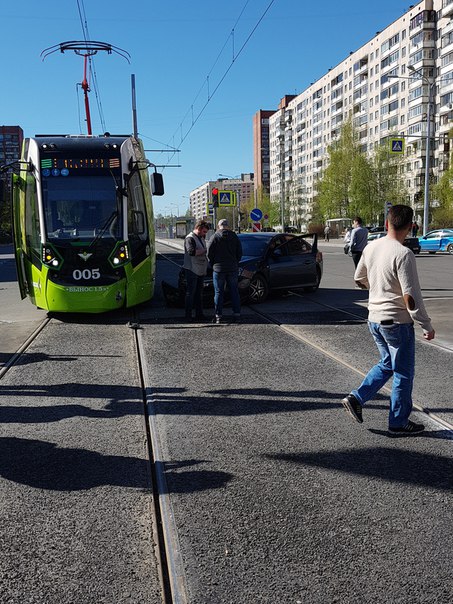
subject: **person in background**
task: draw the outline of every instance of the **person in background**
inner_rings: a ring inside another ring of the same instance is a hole
[[[344,238],[344,250],[345,254],[349,254],[351,236],[352,228],[347,226]]]
[[[222,320],[223,305],[225,285],[226,283],[229,288],[233,313],[233,321],[239,323],[241,318],[240,315],[240,300],[238,288],[238,274],[239,262],[242,256],[242,247],[239,239],[235,232],[230,230],[228,222],[225,218],[218,222],[218,229],[209,242],[207,254],[210,263],[213,269],[213,281],[215,293],[214,296],[215,312],[214,323],[220,324]]]
[[[327,242],[329,242],[330,238],[330,234],[331,230],[329,225],[326,225],[324,229],[324,240]]]
[[[412,237],[417,237],[418,231],[419,231],[419,227],[416,221],[415,220],[412,224],[411,233]]]
[[[353,228],[351,232],[350,247],[350,251],[355,267],[357,268],[359,262],[363,251],[367,244],[368,230],[362,226],[362,219],[358,216],[353,219]]]
[[[195,306],[195,319],[200,320],[206,319],[203,313],[202,297],[204,277],[206,275],[208,263],[207,256],[207,248],[205,238],[209,228],[209,224],[202,220],[196,222],[192,232],[187,235],[184,242],[184,260],[183,267],[185,272],[186,282],[185,307],[185,318],[188,322],[192,322],[192,311]]]
[[[380,360],[368,373],[358,388],[354,390],[341,401],[348,413],[359,423],[363,423],[362,408],[367,401],[372,399],[391,377],[393,377],[388,424],[390,432],[409,434],[424,431],[424,424],[417,424],[409,419],[412,409],[412,392],[415,367],[415,345],[414,320],[423,328],[423,335],[426,340],[431,340],[436,336],[423,302],[414,253],[402,244],[411,228],[413,212],[411,207],[404,205],[395,205],[390,208],[387,219],[387,236],[373,242],[365,248],[354,275],[354,279],[360,288],[369,290],[368,314],[368,325],[380,355]]]

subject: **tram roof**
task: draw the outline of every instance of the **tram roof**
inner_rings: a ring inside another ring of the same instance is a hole
[[[113,134],[95,136],[83,135],[51,134],[36,134],[34,137],[40,145],[45,144],[51,144],[55,145],[55,148],[61,150],[72,149],[76,146],[83,147],[95,148],[100,145],[104,146],[106,143],[120,145],[132,135],[128,134]]]

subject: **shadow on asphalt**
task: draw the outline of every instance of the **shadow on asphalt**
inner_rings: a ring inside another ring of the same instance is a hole
[[[8,480],[35,488],[57,491],[80,491],[107,485],[147,490],[151,489],[149,466],[149,460],[131,457],[104,455],[96,452],[73,448],[61,448],[52,443],[36,440],[11,437],[0,438],[0,475]],[[194,460],[183,462],[173,462],[163,466],[167,475],[171,474],[171,492],[181,493],[198,491],[222,487],[233,478],[232,474],[219,471],[195,470],[178,472],[181,468],[207,462]]]
[[[18,405],[8,405],[4,404],[0,406],[0,423],[38,423],[53,422],[76,417],[110,419],[143,414],[144,407],[141,388],[128,385],[122,385],[79,383],[63,383],[47,385],[5,385],[2,389],[3,396],[10,396],[23,402]],[[217,390],[187,394],[185,388],[155,388],[150,391],[150,399],[155,406],[157,415],[228,416],[243,416],[260,414],[313,411],[327,409],[334,410],[343,408],[340,400],[342,395],[324,390],[274,390],[266,388],[245,388]],[[111,401],[103,408],[95,408],[80,403],[27,406],[25,397],[37,397],[67,400],[68,391],[74,401],[104,399],[107,393]],[[374,400],[367,403],[367,408],[388,410],[388,396],[378,394]],[[452,413],[453,408],[435,408],[435,412]],[[417,436],[433,438],[433,432],[424,432]],[[437,438],[447,437],[448,431],[439,431]],[[387,432],[374,431],[375,434],[388,436]],[[393,439],[401,435],[392,435]]]
[[[62,362],[75,361],[80,358],[120,358],[122,355],[111,355],[99,354],[70,356],[46,354],[47,353],[39,353],[25,352],[27,353],[22,353],[15,363],[15,366],[27,365],[31,364],[51,361],[54,362]],[[12,355],[4,353],[0,353],[0,364],[7,361]]]
[[[372,429],[367,429],[372,433],[377,435],[386,437],[391,439],[410,438],[427,438],[436,439],[453,440],[453,433],[451,430],[425,431],[417,433],[411,434],[404,434],[392,433],[384,430]]]
[[[30,385],[21,386],[5,385],[2,391],[4,396],[10,396],[23,402],[18,405],[8,405],[4,404],[0,406],[0,423],[21,423],[25,424],[55,422],[76,417],[111,419],[144,414],[144,404],[141,399],[142,393],[141,388],[125,385],[64,383],[60,384],[34,386]],[[186,394],[185,388],[163,388],[151,390],[150,396],[157,415],[226,416],[244,416],[260,414],[313,411],[326,409],[333,410],[342,408],[339,394],[322,390],[287,391],[256,388],[201,392]],[[101,409],[78,403],[26,406],[25,396],[66,400],[69,391],[73,401],[103,399],[108,392],[111,401]],[[388,405],[374,402],[367,405],[374,408],[387,409]],[[376,401],[385,401],[386,397],[377,394]]]
[[[428,487],[444,491],[451,491],[453,487],[453,460],[446,457],[424,453],[419,453],[413,450],[404,450],[397,448],[371,447],[364,449],[336,450],[328,452],[322,451],[311,453],[264,455],[267,459],[278,460],[301,466],[308,466],[376,478],[389,482],[396,482],[414,486]]]

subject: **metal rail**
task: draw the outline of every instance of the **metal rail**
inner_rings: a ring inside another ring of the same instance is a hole
[[[139,323],[129,325],[135,330],[135,340],[145,404],[145,418],[147,430],[149,453],[153,480],[155,511],[155,529],[160,565],[159,571],[164,601],[165,604],[188,604],[187,584],[181,554],[177,529],[165,476],[164,460],[159,439],[152,384],[148,372],[148,366],[142,333]]]
[[[42,322],[15,353],[11,357],[0,370],[0,380],[7,372],[18,360],[21,356],[33,342],[50,321],[52,318],[48,317],[42,321]]]

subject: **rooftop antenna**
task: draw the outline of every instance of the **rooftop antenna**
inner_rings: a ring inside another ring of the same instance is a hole
[[[115,53],[126,59],[130,64],[130,54],[126,51],[110,44],[96,41],[67,41],[53,46],[41,51],[41,55],[43,62],[46,57],[59,50],[62,54],[67,50],[72,50],[78,55],[84,57],[84,70],[83,79],[81,86],[84,92],[84,97],[88,135],[92,135],[91,119],[88,95],[90,89],[87,77],[87,63],[89,58],[95,55],[99,51],[105,51],[109,54]]]

